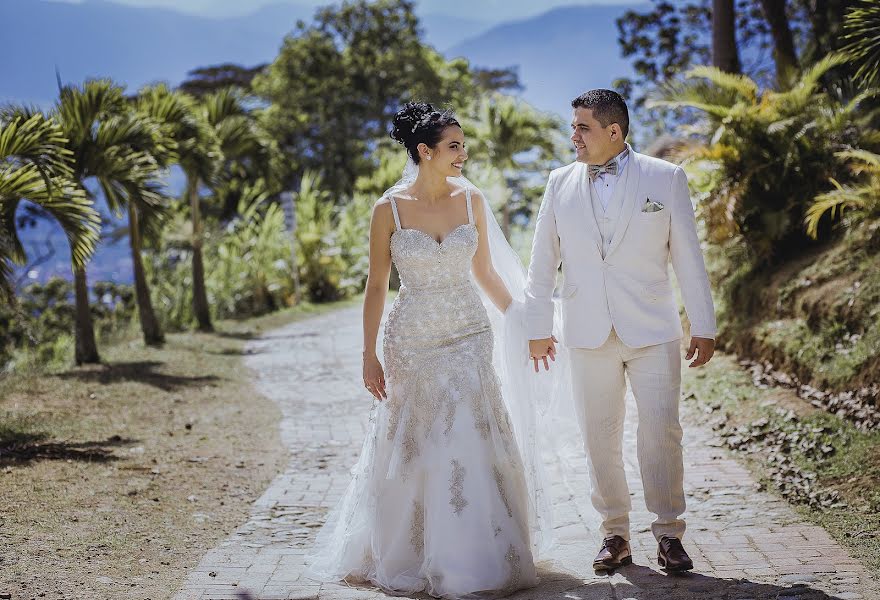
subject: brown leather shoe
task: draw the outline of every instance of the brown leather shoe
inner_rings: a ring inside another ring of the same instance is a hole
[[[621,566],[627,565],[632,563],[632,557],[629,542],[620,536],[615,535],[608,537],[603,540],[603,545],[593,562],[593,567],[596,572],[611,571]]]
[[[683,547],[682,543],[678,538],[667,536],[662,536],[658,545],[658,565],[665,571],[674,573],[687,571],[693,569],[693,563]]]

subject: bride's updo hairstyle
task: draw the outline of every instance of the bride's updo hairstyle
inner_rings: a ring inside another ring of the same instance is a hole
[[[461,127],[451,110],[441,111],[435,110],[431,103],[419,102],[411,102],[404,105],[396,114],[393,120],[393,128],[390,134],[391,138],[404,146],[412,159],[417,164],[421,161],[417,148],[420,143],[425,143],[429,148],[434,148],[442,138],[442,133],[447,127],[455,125]]]

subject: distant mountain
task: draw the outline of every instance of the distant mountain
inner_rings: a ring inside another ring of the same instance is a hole
[[[126,84],[131,91],[147,83],[160,80],[179,83],[193,67],[229,61],[249,66],[270,60],[277,51],[285,32],[292,28],[297,20],[309,15],[294,12],[291,6],[269,6],[250,16],[231,19],[213,19],[183,14],[166,9],[130,7],[97,0],[76,4],[57,3],[40,0],[4,0],[0,5],[0,21],[5,24],[0,53],[4,58],[4,73],[0,80],[0,100],[25,100],[47,105],[56,97],[55,67],[59,70],[63,82],[79,82],[89,77],[108,76]]]
[[[286,34],[293,30],[298,20],[311,20],[315,10],[297,4],[281,2],[266,6],[246,16],[219,18],[208,18],[161,8],[140,8],[99,0],[90,0],[77,4],[39,0],[0,0],[0,20],[5,26],[0,41],[0,102],[20,101],[49,106],[57,95],[56,66],[64,82],[80,82],[89,77],[106,76],[125,83],[131,92],[145,84],[159,80],[177,84],[195,67],[228,62],[250,66],[274,60]],[[488,28],[488,24],[472,19],[429,14],[421,20],[428,42],[438,48],[447,48]]]
[[[570,101],[584,90],[601,87],[610,88],[614,79],[632,74],[630,64],[620,56],[615,20],[627,10],[633,8],[645,8],[645,4],[611,5],[574,6],[555,9],[536,17],[500,25],[452,47],[444,53],[448,57],[465,56],[475,65],[487,67],[501,67],[519,65],[520,78],[527,88],[522,96],[536,107],[568,116],[570,110]]]
[[[428,13],[419,15],[420,22],[424,32],[424,39],[432,46],[440,51],[450,48],[460,43],[464,40],[471,38],[490,29],[492,23],[470,18]]]

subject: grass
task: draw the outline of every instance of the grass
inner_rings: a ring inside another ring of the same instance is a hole
[[[0,380],[0,593],[14,597],[143,598],[169,598],[202,555],[248,517],[250,505],[288,462],[278,431],[279,410],[272,402],[256,393],[242,359],[246,342],[264,331],[300,319],[360,302],[358,297],[344,302],[317,306],[306,304],[253,319],[216,322],[216,334],[170,333],[163,349],[145,347],[137,335],[100,348],[106,364],[75,368],[54,366],[41,369],[33,362]]]
[[[817,493],[837,492],[843,504],[832,507],[801,503],[794,505],[805,518],[822,526],[877,576],[880,572],[880,432],[859,431],[849,422],[815,408],[795,395],[791,390],[779,388],[760,389],[753,384],[750,376],[728,355],[718,354],[709,364],[684,380],[684,413],[688,419],[712,423],[721,434],[744,430],[758,422],[762,431],[783,433],[786,441],[784,453],[799,470],[816,475],[812,485]],[[779,446],[761,445],[760,440],[745,453],[738,452],[763,484],[778,491],[784,490],[787,474],[775,480],[768,471],[770,455],[781,451]]]

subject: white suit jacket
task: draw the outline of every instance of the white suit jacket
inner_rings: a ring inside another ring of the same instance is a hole
[[[529,339],[549,338],[554,326],[553,292],[560,263],[565,281],[560,293],[563,319],[562,343],[570,347],[596,348],[604,344],[613,326],[622,341],[629,347],[642,347],[680,339],[683,334],[678,309],[668,275],[668,265],[671,260],[682,294],[693,336],[715,338],[716,328],[713,302],[696,228],[694,212],[684,171],[675,164],[633,152],[632,148],[618,223],[606,256],[601,254],[601,237],[592,211],[586,163],[575,162],[551,172],[537,219],[526,292],[526,322]],[[644,212],[647,200],[662,204],[662,211]]]

